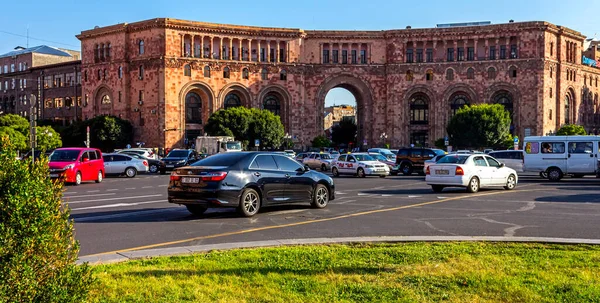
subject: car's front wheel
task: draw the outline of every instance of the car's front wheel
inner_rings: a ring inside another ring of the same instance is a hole
[[[98,171],[97,180],[96,178],[96,183],[101,183],[103,180],[103,175],[102,171]]]
[[[137,170],[135,168],[131,167],[130,167],[126,169],[125,172],[126,177],[131,178],[135,177],[137,174]]]
[[[360,168],[358,168],[357,172],[357,176],[361,178],[367,177],[366,176],[366,175],[364,171],[364,169]]]
[[[253,189],[249,188],[244,190],[241,196],[240,200],[240,204],[238,210],[240,214],[246,217],[251,217],[255,215],[259,211],[261,204],[261,200],[259,194]]]
[[[157,165],[155,164],[151,165],[150,164],[149,171],[152,173],[157,173],[159,169]]]
[[[472,177],[469,182],[469,183],[467,187],[467,192],[471,193],[475,193],[479,191],[480,187],[479,179],[476,177]]]
[[[327,171],[327,168],[325,164],[322,164],[321,167],[321,171]]]
[[[201,215],[207,211],[208,207],[201,205],[187,204],[189,205],[185,205],[187,209],[191,214],[196,215]]]
[[[82,182],[82,176],[81,172],[77,172],[76,175],[74,184],[76,185],[80,185]]]
[[[333,177],[339,177],[339,172],[337,168],[335,167],[332,168],[332,173]]]
[[[561,178],[562,180],[563,175],[562,171],[558,168],[551,168],[547,170],[548,179],[551,181],[555,182],[560,180]]]
[[[317,184],[314,191],[313,197],[313,201],[311,202],[311,206],[315,208],[323,208],[327,206],[329,199],[329,191],[325,185],[321,184]]]
[[[516,177],[512,174],[508,176],[506,184],[504,187],[507,190],[513,190],[516,186],[517,180],[516,182]]]

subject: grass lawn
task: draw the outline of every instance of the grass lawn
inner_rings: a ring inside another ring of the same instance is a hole
[[[98,281],[89,302],[327,302],[594,302],[600,302],[600,246],[493,243],[420,243],[307,246],[219,251],[189,256],[157,258],[93,267]]]

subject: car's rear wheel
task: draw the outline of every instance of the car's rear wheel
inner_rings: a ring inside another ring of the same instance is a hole
[[[244,190],[241,196],[240,200],[240,204],[238,210],[240,214],[246,217],[251,217],[255,215],[259,211],[261,204],[261,200],[259,194],[253,189],[249,188]]]
[[[149,170],[152,173],[157,173],[159,168],[158,167],[156,164],[152,164],[154,165],[150,165]]]
[[[385,176],[387,175],[381,175],[378,177],[383,178],[387,177]]]
[[[137,171],[136,169],[132,167],[128,167],[125,171],[125,173],[126,177],[131,178],[135,177],[137,175]]]
[[[196,215],[201,215],[207,211],[208,207],[201,205],[195,205],[191,204],[193,205],[185,205],[187,209],[191,214]]]
[[[441,193],[444,188],[444,186],[440,185],[432,185],[432,190],[436,193]]]
[[[555,182],[560,180],[561,178],[562,180],[563,175],[562,171],[558,168],[551,168],[547,170],[548,179]]]
[[[339,176],[339,172],[337,168],[335,167],[332,168],[332,173],[333,177],[337,177]]]
[[[408,163],[405,163],[401,165],[401,168],[400,168],[403,174],[403,175],[407,176],[412,174],[413,170],[412,165]]]
[[[475,193],[479,191],[480,187],[479,179],[476,177],[472,177],[469,182],[469,183],[467,187],[467,192],[471,193]]]
[[[103,176],[102,171],[99,171],[97,176],[96,183],[101,183],[103,180]]]
[[[82,176],[81,172],[77,172],[75,177],[75,181],[74,184],[76,185],[80,185],[82,182]]]
[[[313,201],[311,202],[311,206],[315,208],[323,208],[327,206],[329,199],[329,191],[325,185],[321,184],[317,184],[314,191],[313,197]]]
[[[367,177],[366,176],[366,175],[363,169],[362,168],[358,168],[357,172],[357,176],[361,178]]]
[[[321,167],[321,171],[326,171],[327,169],[326,165],[324,164],[322,164]]]
[[[512,174],[508,176],[506,185],[503,187],[507,190],[513,190],[516,186],[516,177]]]

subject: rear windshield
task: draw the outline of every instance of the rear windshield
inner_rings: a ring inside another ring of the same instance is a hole
[[[455,164],[464,164],[468,158],[470,156],[464,155],[446,155],[446,156],[439,160],[437,163],[444,164],[442,163]]]
[[[79,150],[55,150],[51,155],[49,161],[52,162],[69,162],[76,161],[80,152]]]
[[[191,165],[194,166],[223,166],[227,167],[231,166],[235,164],[248,155],[244,153],[219,153],[221,154],[216,154],[196,162]]]
[[[166,156],[168,157],[183,158],[188,157],[189,152],[184,150],[180,150],[176,151],[172,151]]]

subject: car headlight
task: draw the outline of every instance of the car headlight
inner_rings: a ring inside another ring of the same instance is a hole
[[[185,160],[179,160],[178,163],[185,163]]]
[[[65,170],[70,169],[72,169],[76,166],[74,164],[70,164],[64,167]]]

